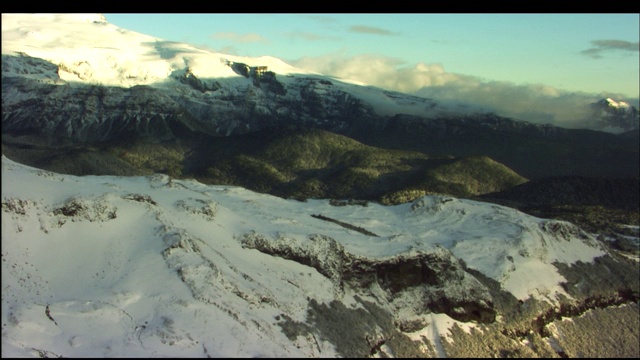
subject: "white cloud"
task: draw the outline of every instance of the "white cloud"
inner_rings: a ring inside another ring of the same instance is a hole
[[[376,55],[363,55],[352,57],[345,57],[339,53],[325,55],[318,57],[306,57],[290,62],[294,66],[312,71],[347,79],[357,80],[379,87],[405,92],[411,92],[419,89],[424,86],[439,85],[456,80],[457,75],[446,73],[440,64],[427,64],[421,63],[414,66],[407,66],[399,59]]]
[[[377,55],[361,55],[349,57],[342,52],[316,57],[306,57],[290,62],[296,67],[345,79],[355,80],[386,89],[415,94],[445,102],[463,102],[500,115],[537,123],[546,123],[569,128],[590,126],[586,121],[588,109],[587,105],[605,97],[628,101],[623,94],[571,92],[540,84],[516,84],[508,82],[482,80],[478,77],[447,72],[441,64],[433,64],[421,63],[410,65],[399,59]]]
[[[487,111],[496,113],[500,115],[537,123],[550,123],[554,125],[571,128],[589,126],[583,122],[588,114],[588,104],[598,100],[598,96],[593,94],[565,92],[549,86],[539,85],[518,85],[507,82],[492,81],[469,83],[462,82],[445,84],[438,86],[425,87],[415,93],[428,97],[440,100],[463,101],[483,108]]]

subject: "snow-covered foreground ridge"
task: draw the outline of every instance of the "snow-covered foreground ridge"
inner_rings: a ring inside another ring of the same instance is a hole
[[[489,290],[466,269],[473,269],[496,281],[520,300],[530,296],[554,302],[563,291],[560,285],[564,280],[552,263],[589,262],[605,253],[593,237],[568,223],[532,217],[507,207],[449,197],[427,196],[408,204],[387,207],[376,204],[333,206],[329,200],[287,200],[234,187],[205,185],[191,180],[174,180],[163,174],[145,177],[66,176],[24,166],[2,156],[2,356],[137,356],[228,356],[362,356],[382,352],[400,357],[399,349],[413,349],[417,353],[437,344],[423,344],[453,324],[493,322],[497,319]]]

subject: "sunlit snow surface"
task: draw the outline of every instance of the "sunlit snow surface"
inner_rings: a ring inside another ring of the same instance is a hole
[[[455,103],[437,103],[432,100],[380,89],[349,79],[338,79],[291,66],[280,59],[269,56],[247,57],[224,54],[198,48],[188,44],[170,41],[121,28],[109,23],[99,14],[2,14],[2,55],[10,55],[3,59],[2,72],[4,77],[20,76],[56,85],[97,85],[127,87],[145,85],[157,88],[175,88],[178,81],[171,76],[188,70],[199,79],[219,81],[222,87],[219,91],[207,95],[213,98],[226,96],[246,87],[252,81],[233,71],[229,63],[241,63],[250,66],[265,66],[276,75],[277,81],[287,86],[302,78],[310,77],[330,80],[332,91],[344,91],[368,103],[380,115],[406,114],[428,116],[448,114],[471,113],[478,110]],[[35,65],[33,61],[25,62],[14,57],[26,55],[50,66],[45,67]],[[315,89],[320,93],[324,89]]]
[[[309,234],[321,234],[337,240],[349,253],[376,258],[429,250],[441,244],[469,266],[502,283],[503,287],[522,300],[530,295],[553,300],[562,279],[551,262],[589,261],[603,253],[591,237],[551,235],[540,226],[566,223],[535,218],[506,207],[449,197],[427,196],[411,204],[384,206],[372,203],[367,206],[331,206],[328,200],[291,201],[237,187],[205,185],[192,180],[175,180],[161,174],[147,177],[77,176],[61,175],[20,165],[2,156],[2,356],[40,356],[44,350],[64,357],[171,356],[336,356],[332,344],[299,336],[293,344],[276,324],[284,313],[296,321],[304,321],[309,298],[325,304],[338,297],[330,280],[311,267],[242,247],[237,237],[252,232],[271,238],[285,238],[302,243],[310,241]],[[455,322],[443,314],[433,314],[433,324],[419,333],[441,333]],[[313,217],[316,213],[364,228],[380,236],[375,238]],[[71,200],[88,210],[80,215],[55,211]],[[349,288],[338,300],[359,307]]]
[[[188,68],[199,78],[216,78],[239,77],[224,61],[243,62],[251,66],[267,66],[278,74],[299,73],[309,73],[286,64],[278,59],[267,56],[252,58],[215,53],[184,44],[165,40],[127,30],[108,23],[99,14],[2,14],[2,54],[24,53],[29,56],[43,59],[61,67],[60,78],[72,84],[77,83],[125,86],[158,84],[167,80],[173,71]],[[12,75],[3,69],[5,76]]]

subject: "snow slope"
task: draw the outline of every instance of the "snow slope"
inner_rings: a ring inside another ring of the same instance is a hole
[[[199,79],[222,81],[223,91],[208,94],[206,102],[213,103],[212,99],[228,97],[252,83],[234,71],[228,64],[241,63],[252,67],[263,66],[275,73],[278,81],[287,86],[302,78],[308,77],[330,81],[333,86],[332,90],[346,92],[370,104],[379,115],[405,114],[431,116],[445,114],[469,113],[474,110],[458,104],[449,105],[437,104],[432,100],[395,92],[386,91],[347,79],[336,79],[294,67],[274,57],[264,56],[255,58],[229,55],[203,50],[187,44],[173,42],[127,30],[108,23],[101,14],[2,14],[2,54],[14,56],[19,54],[55,65],[46,71],[39,71],[33,60],[27,64],[13,57],[3,56],[2,77],[26,77],[53,84],[117,86],[127,88],[138,85],[146,85],[158,88],[175,88],[178,82],[170,76],[187,70]],[[316,89],[317,95],[323,95],[323,89]]]
[[[227,101],[232,97],[249,98],[257,104],[255,109],[259,114],[284,115],[291,111],[283,102],[299,102],[302,96],[295,88],[311,79],[322,80],[332,85],[311,87],[312,97],[337,99],[345,93],[367,104],[380,116],[403,114],[432,118],[437,117],[454,117],[472,114],[486,114],[488,110],[464,100],[456,101],[433,100],[425,97],[384,90],[355,81],[335,78],[294,67],[277,58],[266,56],[254,58],[223,54],[127,30],[108,23],[101,14],[2,14],[2,76],[35,79],[46,84],[78,86],[97,85],[127,88],[143,85],[166,90],[173,93],[191,91],[183,97],[216,113],[233,108],[238,104]],[[253,81],[235,72],[229,64],[245,64],[250,67],[266,67],[289,92],[274,99],[248,90],[256,90]],[[619,110],[635,109],[635,113],[622,124],[592,124],[596,129],[616,133],[638,128],[637,109],[624,102],[607,99],[612,108]],[[187,72],[203,82],[216,84],[221,88],[200,93],[179,82],[178,78]],[[9,105],[25,95],[4,89],[3,104]]]
[[[100,14],[2,14],[2,54],[21,53],[21,52],[77,72],[61,71],[60,75],[63,80],[70,82],[90,83],[117,86],[147,85],[166,80],[172,71],[189,66],[197,77],[210,78],[220,78],[238,76],[221,59],[246,63],[251,66],[264,65],[281,74],[306,72],[292,67],[273,57],[248,58],[209,52],[186,44],[172,42],[120,28],[111,24]]]
[[[333,357],[341,354],[335,340],[317,331],[291,338],[290,324],[312,324],[308,309],[341,302],[349,309],[363,311],[363,299],[389,311],[396,320],[423,319],[427,325],[408,334],[419,341],[423,336],[434,341],[454,323],[469,326],[442,313],[411,306],[413,294],[429,296],[430,288],[441,286],[445,297],[485,296],[474,278],[458,269],[462,277],[442,285],[415,284],[399,296],[387,289],[395,287],[379,279],[371,283],[350,281],[340,273],[342,261],[374,266],[376,261],[388,264],[421,256],[436,260],[461,259],[470,267],[501,283],[504,289],[522,300],[530,296],[553,302],[563,291],[558,282],[565,281],[551,263],[589,262],[604,253],[594,238],[568,223],[532,217],[507,207],[449,197],[426,196],[413,203],[387,207],[372,203],[367,206],[331,206],[328,200],[293,201],[260,194],[236,187],[204,185],[192,180],[177,180],[161,174],[146,177],[76,176],[61,175],[18,164],[2,156],[2,356],[129,357],[169,356],[184,357],[255,357]],[[377,237],[312,216],[318,214],[367,230]]]

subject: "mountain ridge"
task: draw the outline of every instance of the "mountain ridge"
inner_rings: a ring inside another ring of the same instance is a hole
[[[489,114],[460,117],[430,118],[402,115],[387,118],[376,115],[367,104],[340,90],[332,92],[332,96],[319,97],[318,81],[305,78],[296,80],[294,89],[300,94],[302,101],[279,100],[269,105],[275,113],[264,113],[260,99],[281,98],[267,91],[248,84],[240,94],[230,96],[213,107],[196,101],[189,96],[168,94],[161,90],[138,86],[126,89],[97,86],[62,88],[25,79],[5,78],[3,82],[3,132],[17,139],[21,136],[27,143],[49,143],[53,146],[99,141],[133,135],[145,137],[152,141],[162,141],[198,133],[214,136],[229,136],[281,125],[302,123],[352,137],[359,141],[380,147],[418,150],[427,153],[463,156],[486,154],[530,178],[557,175],[600,175],[618,177],[638,175],[636,137],[632,131],[616,137],[611,134],[538,125],[508,119]],[[538,169],[522,168],[536,164]]]
[[[423,97],[385,90],[383,96],[371,93],[372,86],[354,86],[352,81],[332,78],[293,67],[276,58],[265,56],[258,58],[241,57],[210,52],[186,44],[176,43],[126,30],[110,24],[100,14],[52,15],[33,15],[15,14],[6,17],[3,41],[3,54],[27,54],[31,57],[46,59],[58,67],[57,80],[73,84],[100,84],[106,86],[123,86],[148,85],[161,88],[177,73],[190,73],[196,81],[207,81],[215,79],[231,80],[238,84],[237,75],[250,76],[238,73],[239,68],[252,69],[261,69],[259,73],[279,74],[284,82],[288,76],[319,77],[326,83],[336,82],[356,96],[374,105],[378,114],[385,116],[401,113],[430,117],[448,115],[461,115],[484,112],[474,107],[460,102],[446,104],[442,101],[437,102]],[[14,76],[25,71],[24,67],[17,64],[8,67],[3,60],[3,76]],[[66,49],[74,41],[77,47],[93,47],[95,54]],[[65,32],[79,28],[84,35],[70,40],[64,37]],[[41,31],[44,27],[49,29],[45,36]],[[101,40],[89,42],[89,37]]]

